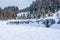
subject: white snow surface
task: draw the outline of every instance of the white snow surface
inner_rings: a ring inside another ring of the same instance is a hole
[[[20,25],[10,25],[2,24],[6,21],[2,22],[4,21],[0,21],[0,40],[60,40],[60,30],[58,29],[45,28],[39,27],[35,26],[37,27],[32,27],[29,25],[30,26]]]

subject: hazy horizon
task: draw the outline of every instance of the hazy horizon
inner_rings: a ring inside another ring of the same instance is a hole
[[[18,6],[20,10],[21,9],[28,7],[34,0],[0,0],[0,7],[2,8],[10,6]]]

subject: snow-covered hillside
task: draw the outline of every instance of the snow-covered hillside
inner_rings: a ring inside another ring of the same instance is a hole
[[[60,30],[53,29],[47,28],[43,28],[39,27],[41,28],[28,26],[20,25],[0,25],[0,40],[60,40]]]

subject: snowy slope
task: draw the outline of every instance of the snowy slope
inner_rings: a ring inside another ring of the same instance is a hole
[[[0,40],[60,40],[60,30],[51,29],[43,28],[30,27],[28,26],[20,25],[16,26],[18,25],[0,25]]]
[[[60,30],[58,29],[45,28],[39,27],[38,26],[34,27],[35,26],[31,27],[31,25],[27,26],[23,25],[10,25],[2,24],[6,21],[2,22],[4,21],[0,21],[0,40],[60,40]]]

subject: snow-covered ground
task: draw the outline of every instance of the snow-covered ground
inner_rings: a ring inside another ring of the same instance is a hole
[[[0,40],[60,40],[60,30],[47,28],[43,28],[39,27],[41,28],[36,27],[32,27],[21,25],[0,25]]]
[[[0,40],[60,40],[60,28],[59,27],[60,27],[59,25],[60,25],[60,24],[55,24],[51,26],[50,28],[47,28],[44,25],[40,23],[38,24],[35,21],[38,21],[36,19],[33,19],[33,20],[32,19],[29,19],[32,20],[34,22],[33,24],[19,24],[19,25],[16,25],[14,24],[12,25],[12,24],[10,24],[9,25],[5,23],[10,21],[17,21],[17,20],[0,21]],[[56,22],[59,20],[55,19],[56,20]],[[44,20],[49,18],[45,18]],[[23,22],[24,20],[22,20]],[[37,19],[40,20],[40,19]],[[59,28],[59,29],[58,28]]]

